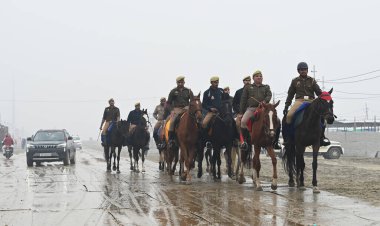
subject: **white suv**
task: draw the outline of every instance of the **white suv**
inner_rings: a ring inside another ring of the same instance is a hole
[[[344,153],[344,149],[338,141],[329,141],[332,143],[328,146],[321,146],[319,150],[319,155],[321,155],[326,159],[339,159],[341,155],[345,154]],[[283,140],[284,139],[280,138],[281,149],[274,149],[275,152],[277,156],[282,157],[282,156],[284,149]],[[305,150],[305,155],[312,156],[313,151],[311,146],[307,146]]]

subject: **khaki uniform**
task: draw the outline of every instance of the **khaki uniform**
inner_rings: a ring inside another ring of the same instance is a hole
[[[263,84],[259,85],[253,84],[251,84],[244,87],[240,103],[240,114],[244,113],[244,114],[241,120],[241,128],[247,129],[247,124],[248,120],[252,117],[255,110],[258,106],[260,102],[264,102],[269,103],[272,97],[272,93],[269,85],[265,85]]]
[[[175,122],[178,116],[186,111],[190,102],[190,96],[193,95],[191,90],[185,87],[181,89],[180,89],[176,87],[170,91],[168,98],[167,103],[169,103],[172,109],[171,116],[170,120],[171,120],[169,131],[173,132],[174,130]]]
[[[289,124],[292,120],[292,118],[295,112],[300,106],[304,101],[310,102],[315,99],[315,97],[314,93],[318,95],[319,96],[320,95],[322,91],[317,83],[313,77],[307,76],[304,78],[300,76],[299,76],[295,78],[294,78],[291,83],[288,91],[288,95],[285,103],[285,107],[289,107],[291,104],[294,97],[295,95],[295,102],[291,107],[287,114],[286,118],[286,122]]]
[[[119,108],[118,108],[114,106],[112,107],[106,107],[104,111],[102,121],[104,120],[104,123],[102,129],[102,135],[106,135],[106,133],[109,127],[111,121],[119,121],[120,119],[120,113]]]
[[[157,105],[153,113],[153,117],[157,120],[157,122],[154,127],[154,130],[156,130],[161,127],[161,126],[163,123],[164,117],[163,119],[164,115],[164,111],[165,113],[164,105],[163,107],[160,103],[160,105]]]

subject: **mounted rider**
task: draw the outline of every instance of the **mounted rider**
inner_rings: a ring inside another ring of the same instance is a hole
[[[163,125],[164,120],[165,108],[166,99],[165,97],[161,97],[160,102],[160,104],[156,106],[154,112],[153,111],[153,116],[157,121],[154,127],[153,135],[154,141],[155,139],[156,146],[160,143],[159,141],[159,137],[158,132],[159,128]]]
[[[284,110],[283,113],[286,118],[286,123],[288,124],[292,123],[293,116],[297,109],[305,102],[312,102],[315,98],[314,92],[318,97],[322,92],[322,91],[317,83],[315,79],[307,75],[308,73],[308,66],[306,62],[301,62],[297,65],[297,69],[299,76],[294,78],[291,83],[289,88]],[[326,146],[330,145],[330,141],[324,136],[325,126],[323,128],[320,140],[320,146]],[[295,95],[295,102],[288,111],[288,109],[292,102]],[[323,119],[323,126],[325,123]]]
[[[169,136],[169,144],[170,146],[174,145],[175,135],[175,128],[179,120],[178,121],[178,116],[183,114],[183,113],[189,109],[190,97],[192,95],[193,95],[192,91],[184,86],[185,82],[185,78],[184,76],[180,76],[176,78],[177,87],[171,90],[169,94],[167,102],[167,107],[172,110],[171,111],[170,124],[168,136]]]
[[[141,110],[141,106],[140,102],[136,102],[134,106],[135,108],[135,109],[129,112],[127,119],[127,123],[129,127],[129,131],[128,133],[127,140],[129,140],[131,135],[132,135],[136,128],[136,127],[141,121],[143,117],[143,116],[146,112]],[[145,147],[143,147],[143,150],[146,156],[148,149],[149,151],[149,139]],[[145,129],[148,134],[149,134],[148,127],[147,125]],[[150,135],[149,136],[150,138]]]
[[[2,148],[3,151],[6,147],[11,147],[13,150],[14,141],[10,135],[11,134],[6,134],[6,135],[3,140],[2,143],[3,147]]]
[[[101,132],[102,130],[101,137],[102,146],[105,146],[107,142],[106,143],[106,138],[107,130],[109,129],[111,122],[115,122],[120,121],[120,110],[114,105],[115,103],[114,99],[112,98],[108,100],[109,106],[105,108],[103,115],[103,116],[100,127]]]
[[[236,91],[234,96],[232,105],[234,113],[236,114],[236,127],[238,131],[239,135],[241,132],[240,128],[241,122],[242,114],[240,114],[240,103],[242,94],[245,86],[251,84],[251,77],[249,76],[247,76],[243,78],[243,82],[244,86]]]
[[[210,88],[206,90],[203,94],[203,98],[202,105],[203,111],[206,112],[202,123],[202,128],[207,134],[208,130],[210,121],[215,117],[220,110],[221,106],[222,96],[224,92],[223,89],[222,89],[218,87],[219,83],[219,78],[218,76],[214,76],[210,78],[210,82],[211,84]]]
[[[242,95],[240,103],[240,114],[243,114],[241,122],[241,131],[244,141],[241,145],[241,148],[247,148],[248,146],[247,141],[251,140],[250,139],[250,134],[247,126],[248,120],[254,116],[254,112],[261,102],[269,103],[272,97],[272,93],[269,85],[262,84],[263,78],[262,73],[259,69],[253,73],[252,77],[255,83],[245,85]]]

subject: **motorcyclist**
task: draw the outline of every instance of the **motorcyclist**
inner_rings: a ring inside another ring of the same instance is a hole
[[[12,137],[8,134],[6,134],[6,135],[2,142],[3,147],[2,148],[4,152],[5,148],[10,147],[13,152],[14,139],[13,141]]]

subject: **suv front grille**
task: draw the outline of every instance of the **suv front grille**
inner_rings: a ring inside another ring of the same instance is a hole
[[[35,148],[38,149],[53,149],[57,148],[57,145],[35,145]]]

